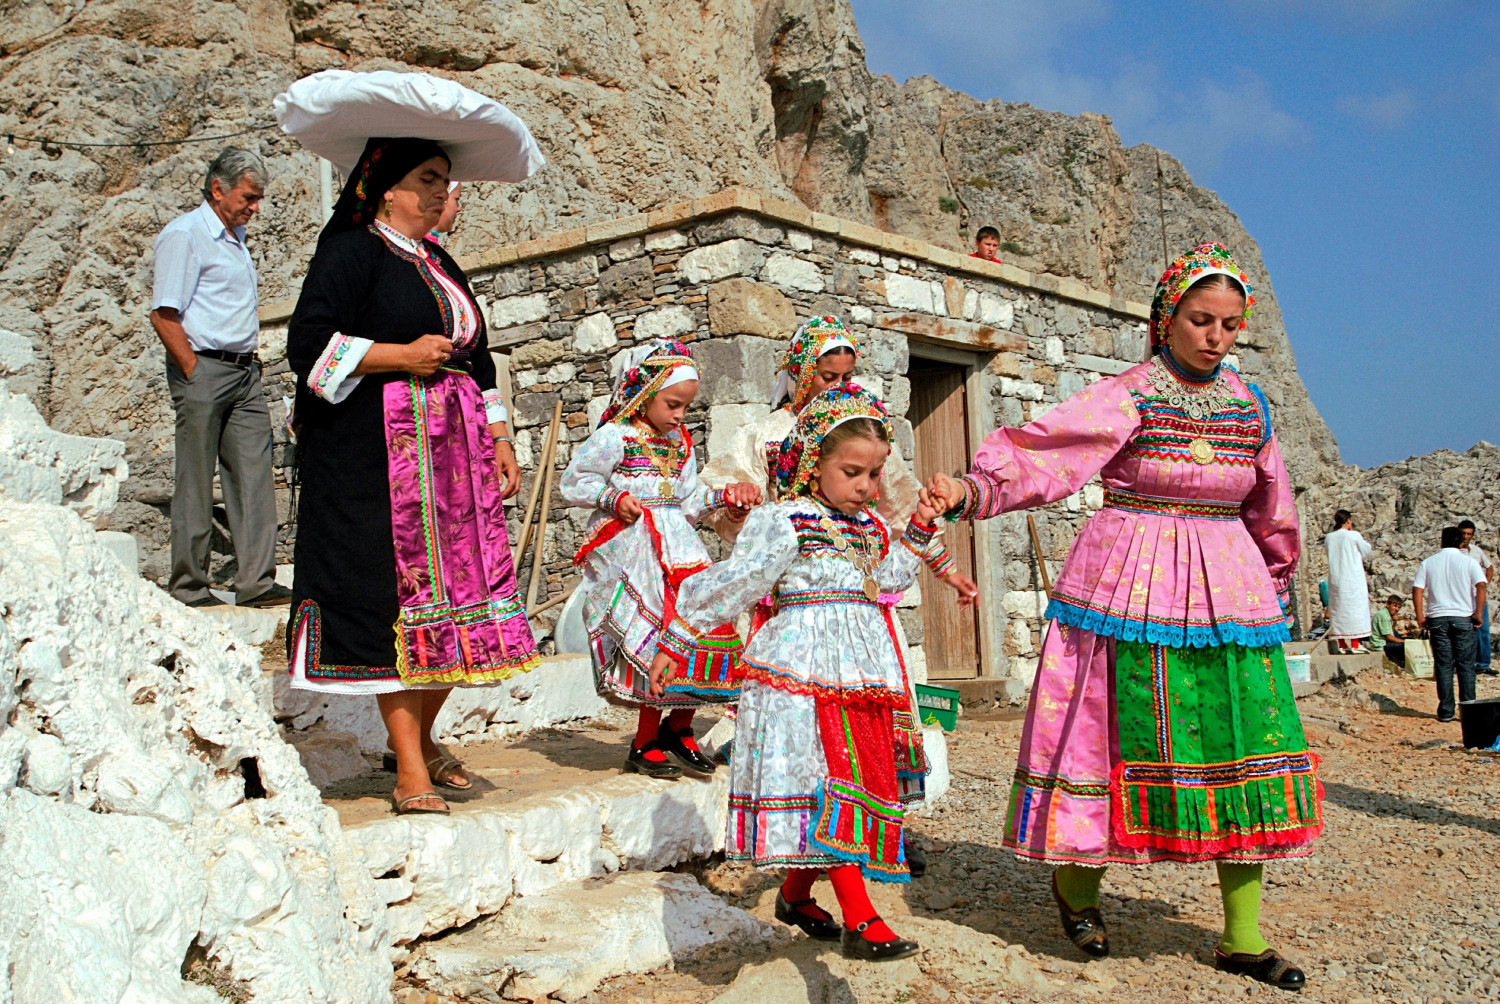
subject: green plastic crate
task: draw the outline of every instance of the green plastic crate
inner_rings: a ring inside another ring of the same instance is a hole
[[[953,731],[956,727],[961,693],[953,689],[921,684],[915,685],[917,708],[921,723],[925,725],[938,724],[946,731]]]

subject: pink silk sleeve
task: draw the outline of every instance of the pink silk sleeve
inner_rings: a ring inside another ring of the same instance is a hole
[[[1139,426],[1139,417],[1128,388],[1119,379],[1107,378],[1094,383],[1033,422],[1019,428],[1002,427],[989,435],[976,453],[970,473],[962,479],[966,499],[954,515],[966,519],[989,518],[1009,511],[1030,508],[1062,499],[1077,491],[1115,457]]]
[[[1255,460],[1256,485],[1242,503],[1241,518],[1262,555],[1271,578],[1279,593],[1286,597],[1300,554],[1300,528],[1291,481],[1283,461],[1277,438],[1273,433],[1258,453]]]

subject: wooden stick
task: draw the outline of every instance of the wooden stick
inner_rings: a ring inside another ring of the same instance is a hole
[[[534,615],[545,611],[568,600],[576,591],[582,580],[577,579],[561,593],[534,607],[528,607],[528,614]]]
[[[1033,516],[1029,513],[1026,517],[1035,554],[1042,579],[1046,596],[1051,600],[1052,592],[1050,579],[1037,528]]]
[[[541,472],[546,479],[546,483],[543,489],[535,544],[533,550],[533,562],[531,578],[528,585],[527,604],[528,609],[535,603],[540,584],[543,561],[543,557],[553,485],[552,467],[556,451],[557,438],[555,437]],[[554,412],[554,423],[560,422],[562,405],[559,399]]]
[[[555,405],[553,418],[549,424],[548,431],[544,439],[538,472],[533,480],[517,544],[513,552],[513,565],[518,565],[524,552],[530,536],[532,522],[545,473],[550,470],[552,457],[561,419],[562,405],[560,399]]]

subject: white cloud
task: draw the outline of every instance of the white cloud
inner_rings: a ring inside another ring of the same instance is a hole
[[[1409,91],[1402,89],[1395,89],[1383,95],[1345,95],[1338,98],[1335,103],[1337,110],[1346,115],[1375,126],[1386,128],[1397,128],[1409,121],[1416,109],[1416,101]]]

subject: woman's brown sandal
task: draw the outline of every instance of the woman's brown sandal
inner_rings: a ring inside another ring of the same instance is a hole
[[[416,814],[450,815],[450,808],[444,799],[434,791],[429,791],[398,799],[393,793],[392,800],[396,815]],[[436,803],[441,807],[413,807],[414,803],[423,802]]]
[[[431,781],[436,785],[456,791],[466,791],[473,787],[472,779],[467,776],[462,764],[449,754],[441,753],[425,763]],[[382,770],[395,774],[398,770],[398,761],[393,753],[385,752],[382,759]],[[456,777],[462,777],[464,784],[455,783]]]
[[[1302,970],[1285,959],[1273,949],[1268,948],[1260,954],[1240,953],[1226,953],[1216,947],[1215,952],[1216,968],[1227,973],[1249,976],[1254,979],[1280,989],[1291,991],[1300,991],[1305,987],[1306,977]]]
[[[473,781],[466,773],[461,763],[447,753],[442,753],[426,762],[426,766],[430,778],[435,785],[457,791],[466,791],[473,787]]]
[[[1055,872],[1052,879],[1052,892],[1059,909],[1062,927],[1065,934],[1081,951],[1094,958],[1104,958],[1110,953],[1106,926],[1098,907],[1088,907],[1081,911],[1074,911],[1064,900],[1057,887]]]

